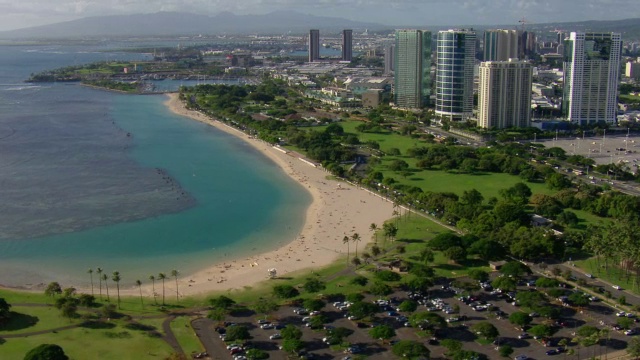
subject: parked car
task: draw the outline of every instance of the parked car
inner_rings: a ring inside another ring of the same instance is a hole
[[[272,334],[269,338],[272,340],[281,339],[282,337],[280,333],[274,333],[276,334]]]
[[[613,285],[612,287],[617,290],[623,290],[621,289],[623,288],[618,285]]]

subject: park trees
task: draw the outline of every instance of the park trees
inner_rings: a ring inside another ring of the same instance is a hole
[[[229,341],[246,340],[251,338],[250,334],[247,327],[242,325],[235,325],[227,327],[226,334],[226,340]]]
[[[166,274],[162,273],[159,273],[158,275],[158,279],[162,280],[162,304],[164,307],[165,303],[165,281],[167,277]]]
[[[171,271],[171,276],[174,277],[175,281],[176,289],[176,302],[179,302],[179,295],[178,282],[178,278],[179,272],[175,269]]]
[[[0,324],[9,319],[11,314],[10,310],[11,306],[4,298],[0,298]]]
[[[530,315],[520,311],[518,311],[513,313],[509,316],[509,322],[513,324],[518,326],[521,328],[523,328],[531,323],[532,319]]]
[[[295,297],[299,295],[299,291],[294,287],[290,285],[277,285],[273,287],[273,292],[276,297],[283,299],[287,299]]]
[[[25,355],[24,360],[69,360],[68,356],[64,352],[64,351],[59,345],[53,344],[42,344],[32,349]]]
[[[57,282],[50,282],[45,289],[44,294],[50,297],[52,297],[62,294],[62,289],[59,283]]]
[[[498,337],[499,333],[497,328],[492,324],[488,322],[480,322],[473,325],[471,329],[475,334],[487,340],[492,340]]]
[[[393,354],[402,358],[409,359],[418,359],[416,358],[429,359],[430,351],[421,343],[416,341],[408,340],[402,340],[393,345],[392,350]]]
[[[119,286],[119,282],[121,281],[121,277],[119,272],[118,271],[114,271],[112,275],[112,282],[113,280],[116,284],[117,290],[117,300],[118,308],[120,307],[120,303]]]
[[[378,339],[384,341],[388,340],[396,335],[395,330],[391,327],[387,325],[378,325],[380,326],[376,326],[370,330],[369,331],[369,335],[374,339]]]
[[[326,287],[325,283],[317,278],[308,278],[304,284],[303,287],[306,292],[312,293],[316,293],[325,289]]]

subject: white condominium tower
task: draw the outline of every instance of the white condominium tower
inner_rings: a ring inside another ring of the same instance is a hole
[[[481,63],[479,70],[479,87],[478,126],[485,128],[495,128],[499,129],[511,127],[529,127],[531,109],[532,76],[533,72],[532,64],[514,59],[507,61],[493,61]]]
[[[620,33],[590,33],[572,32],[564,45],[564,85],[562,111],[566,119],[581,125],[591,124],[600,122],[615,123],[616,119],[617,99],[622,41]]]
[[[394,101],[397,106],[403,108],[418,109],[427,106],[431,92],[431,79],[430,75],[431,59],[431,32],[419,30],[397,30],[395,34],[394,67]]]
[[[436,95],[436,104],[435,109],[436,115],[448,120],[465,120],[473,115],[473,88],[476,45],[476,32],[468,30],[439,31],[437,41]]]

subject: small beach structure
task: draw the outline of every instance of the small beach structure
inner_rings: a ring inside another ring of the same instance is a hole
[[[272,268],[268,269],[268,277],[271,279],[273,279],[277,277],[277,272],[276,268]]]

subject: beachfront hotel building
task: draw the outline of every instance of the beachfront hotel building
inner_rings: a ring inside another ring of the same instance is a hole
[[[508,61],[509,59],[518,58],[518,44],[519,36],[517,30],[508,30],[498,29],[496,30],[487,30],[484,34],[484,42],[483,57],[484,61]]]
[[[531,116],[531,99],[533,67],[529,62],[511,59],[507,61],[496,61],[482,62],[479,68],[478,109],[478,126],[484,128],[494,128],[499,129],[511,127],[528,127]]]
[[[476,46],[476,33],[471,30],[448,30],[438,32],[437,43],[436,90],[435,112],[438,117],[455,121],[465,120],[473,115],[473,89]]]
[[[353,42],[352,37],[353,31],[349,29],[345,29],[342,33],[342,61],[352,61],[352,56]]]
[[[431,62],[431,32],[428,31],[410,30],[397,30],[395,34],[394,67],[394,102],[397,107],[411,109],[418,109],[427,105],[431,94],[431,78],[430,74]]]
[[[617,100],[622,42],[620,33],[594,33],[572,32],[564,44],[563,62],[564,68],[564,82],[562,111],[567,120],[582,125],[604,122],[612,124],[616,122]]]
[[[308,51],[308,62],[312,62],[320,60],[320,32],[316,29],[312,29],[309,34]]]

